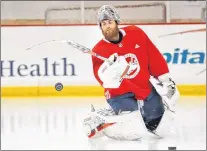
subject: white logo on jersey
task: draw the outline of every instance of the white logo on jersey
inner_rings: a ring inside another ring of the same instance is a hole
[[[140,47],[137,43],[135,46],[135,50],[136,49]]]
[[[138,74],[140,70],[140,66],[137,58],[136,55],[135,55],[131,53],[124,55],[125,58],[129,64],[130,67],[127,73],[128,74],[123,77],[127,79],[131,79],[133,78]]]

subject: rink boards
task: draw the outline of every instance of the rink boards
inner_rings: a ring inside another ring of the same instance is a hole
[[[76,49],[72,48],[65,44],[57,43],[46,43],[28,51],[27,48],[39,43],[51,40],[72,40],[88,47],[91,48],[102,38],[101,32],[97,26],[93,25],[85,25],[81,26],[15,26],[7,27],[5,26],[1,28],[1,77],[2,97],[18,97],[55,96],[103,96],[103,90],[97,82],[93,74],[91,58],[88,54],[84,54]],[[166,24],[162,25],[136,25],[143,29],[156,46],[161,51],[169,66],[171,74],[177,84],[180,91],[181,95],[206,95],[206,40],[206,28],[205,24]],[[63,84],[63,88],[61,91],[57,91],[54,86],[58,83]]]

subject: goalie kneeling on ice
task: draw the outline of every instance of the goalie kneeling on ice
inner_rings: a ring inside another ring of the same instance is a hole
[[[161,100],[162,100],[159,94],[158,95],[154,88],[152,92],[146,102],[138,100],[139,101],[133,100],[134,96],[132,93],[124,95],[126,99],[119,99],[123,97],[123,96],[117,97],[114,101],[118,100],[119,104],[122,102],[122,105],[127,105],[125,104],[130,102],[135,108],[131,111],[127,111],[116,114],[112,109],[102,109],[95,111],[93,108],[92,111],[84,121],[84,127],[86,134],[89,138],[94,138],[99,137],[104,135],[108,137],[116,139],[129,140],[136,140],[150,133],[146,131],[149,131],[157,136],[162,137],[167,136],[173,124],[175,114],[168,108],[174,109],[170,104],[166,105],[169,107],[164,109],[164,105]],[[155,120],[147,120],[145,116],[147,113],[147,117],[151,119],[151,116],[155,116],[155,112],[156,113],[159,118],[155,118]],[[149,110],[150,107],[155,107],[157,103],[162,103],[156,107],[156,112],[151,109]],[[176,101],[173,101],[173,107],[176,103]],[[156,97],[154,96],[159,97],[156,99],[151,99]],[[132,102],[135,102],[134,106]],[[162,115],[160,118],[158,115]],[[141,115],[140,111],[143,112]],[[177,96],[176,99],[177,101]]]
[[[179,97],[179,93],[175,85],[175,83],[170,80],[163,74],[162,78],[166,79],[169,84],[165,85],[163,79],[161,79],[164,85],[160,85],[159,81],[152,78],[150,80],[153,85],[152,91],[150,95],[144,101],[140,100],[136,100],[136,99],[133,93],[129,93],[106,100],[113,109],[102,109],[95,111],[95,109],[92,109],[93,112],[84,120],[84,125],[88,138],[95,138],[99,136],[103,136],[103,134],[111,138],[127,140],[135,140],[140,138],[149,134],[147,131],[151,132],[157,136],[162,137],[167,136],[172,126],[172,122],[174,121],[174,116],[175,106],[177,101]],[[173,87],[172,92],[168,87]],[[171,91],[163,91],[165,88]],[[120,110],[127,111],[119,113]]]

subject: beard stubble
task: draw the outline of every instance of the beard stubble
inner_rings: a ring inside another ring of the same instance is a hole
[[[119,29],[117,25],[114,29],[111,28],[105,31],[102,30],[102,34],[104,35],[105,39],[111,41],[115,41],[116,38],[119,34]]]

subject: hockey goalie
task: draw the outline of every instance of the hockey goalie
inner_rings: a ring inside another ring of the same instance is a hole
[[[92,57],[94,75],[97,80],[104,89],[106,100],[110,107],[109,109],[102,109],[96,110],[92,105],[92,112],[84,119],[83,124],[86,134],[90,138],[95,138],[103,136],[121,140],[138,140],[150,133],[159,137],[163,137],[167,136],[171,127],[174,117],[176,104],[179,97],[179,93],[175,83],[170,76],[169,70],[167,64],[162,55],[143,30],[135,26],[130,26],[119,28],[118,25],[121,21],[117,12],[113,6],[105,5],[98,10],[98,24],[103,35],[103,39],[98,42],[93,49],[94,52],[104,57],[108,58],[105,62],[95,57]]]

